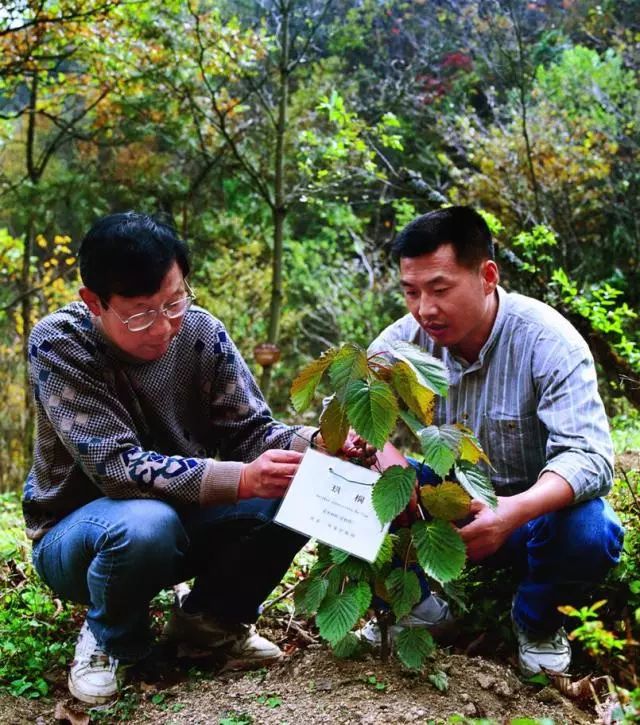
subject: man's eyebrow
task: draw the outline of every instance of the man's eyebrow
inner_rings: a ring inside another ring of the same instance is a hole
[[[166,300],[161,304],[165,304],[169,301],[175,301],[173,298],[177,297],[178,295],[185,296],[188,292],[183,282],[181,285],[168,295]],[[131,302],[127,304],[132,308],[136,310],[145,311],[154,307],[148,304],[150,303],[142,302]]]
[[[450,279],[444,274],[441,274],[427,280],[424,284],[424,286],[431,286],[442,283],[449,283]],[[417,281],[415,282],[401,278],[400,282],[403,287],[410,287],[421,286],[421,281]]]

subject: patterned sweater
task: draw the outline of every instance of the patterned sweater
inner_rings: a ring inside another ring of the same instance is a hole
[[[221,322],[199,307],[190,308],[167,352],[158,361],[137,362],[108,342],[83,303],[75,302],[46,317],[35,326],[30,338],[30,376],[36,403],[37,427],[33,465],[24,487],[23,508],[29,538],[37,539],[66,515],[97,497],[162,499],[174,505],[211,505],[236,502],[242,462],[250,462],[267,449],[289,448],[304,452],[312,429],[287,426],[275,421],[247,366]]]

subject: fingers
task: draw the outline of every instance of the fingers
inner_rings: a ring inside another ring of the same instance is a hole
[[[485,508],[487,508],[486,504],[485,504],[477,499],[472,499],[470,503],[469,510],[469,514],[477,514]]]
[[[273,464],[266,467],[264,471],[265,482],[271,482],[284,481],[288,483],[295,475],[298,469],[298,464]]]
[[[253,497],[268,498],[282,497],[296,473],[303,455],[295,451],[280,449],[273,449],[265,452],[252,462],[244,465],[241,475],[238,493],[239,498],[249,498]]]
[[[264,457],[274,462],[299,464],[303,457],[302,453],[296,451],[284,449],[272,449],[263,453],[259,458]]]

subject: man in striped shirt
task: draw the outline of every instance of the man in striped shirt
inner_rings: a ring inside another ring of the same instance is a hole
[[[489,471],[499,499],[496,512],[476,501],[472,502],[472,520],[460,529],[470,560],[518,564],[521,576],[513,601],[512,618],[518,642],[520,669],[529,676],[543,669],[567,671],[572,654],[557,605],[576,603],[581,594],[597,585],[619,558],[624,531],[604,497],[612,485],[613,454],[607,419],[598,391],[594,363],[587,344],[567,320],[544,303],[500,288],[491,235],[484,218],[469,207],[448,207],[417,218],[400,233],[393,245],[394,258],[399,260],[401,284],[409,313],[386,329],[372,344],[369,352],[383,352],[391,341],[404,340],[418,345],[446,363],[450,378],[449,395],[436,401],[434,424],[462,423],[476,433],[495,470]],[[450,617],[445,601],[429,594],[401,624],[434,627]],[[374,641],[379,634],[374,624],[364,629],[364,637]]]

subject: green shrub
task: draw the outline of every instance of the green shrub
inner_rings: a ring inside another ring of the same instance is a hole
[[[16,494],[2,494],[0,498],[0,600],[0,688],[14,695],[32,698],[48,695],[50,687],[47,677],[53,669],[64,666],[71,656],[74,639],[70,630],[76,628],[73,619],[74,608],[55,599],[46,586],[40,582],[30,562],[30,546],[24,534],[18,499]]]

